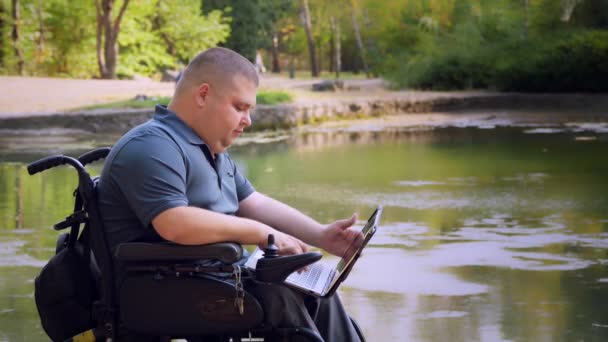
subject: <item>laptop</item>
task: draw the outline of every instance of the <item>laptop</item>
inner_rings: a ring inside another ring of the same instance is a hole
[[[284,283],[289,286],[314,296],[321,297],[331,296],[337,289],[341,283],[345,280],[356,261],[367,244],[376,231],[382,211],[382,207],[380,205],[371,216],[362,230],[363,236],[363,241],[360,247],[352,255],[348,260],[342,259],[335,265],[319,261],[309,265],[307,270],[300,272],[294,272],[287,277]],[[254,270],[258,259],[263,257],[264,251],[258,247],[252,254],[244,266]]]

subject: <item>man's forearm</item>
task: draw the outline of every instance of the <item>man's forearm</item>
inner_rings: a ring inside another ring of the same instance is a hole
[[[229,241],[237,242],[243,244],[260,244],[272,230],[268,226],[250,219],[232,216],[214,212],[208,210],[192,207],[178,207],[166,210],[153,219],[152,223],[156,231],[166,240],[181,244],[190,245],[204,244]]]
[[[237,215],[259,221],[276,229],[299,239],[310,245],[320,247],[320,239],[323,226],[315,220],[295,209],[281,202],[264,195],[256,192],[249,197],[241,201]]]

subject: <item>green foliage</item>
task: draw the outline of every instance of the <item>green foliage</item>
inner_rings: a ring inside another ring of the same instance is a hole
[[[52,0],[45,2],[44,15],[45,15],[44,26],[48,31],[48,38],[49,42],[43,64],[45,74],[76,77],[89,77],[97,68],[95,49],[95,26],[89,23],[96,21],[93,4],[87,2],[75,1]]]
[[[293,98],[292,94],[284,91],[272,91],[270,90],[266,91],[262,90],[257,93],[256,100],[257,104],[269,105],[273,105],[291,102]]]
[[[510,1],[469,1],[456,2],[452,9],[439,6],[435,8],[416,7],[411,11],[403,13],[399,22],[393,22],[382,39],[381,47],[388,55],[378,70],[397,88],[415,88],[445,90],[481,88],[514,91],[608,91],[608,86],[608,31],[594,28],[594,25],[603,25],[603,14],[594,16],[590,11],[595,7],[579,7],[567,22],[562,19],[563,10],[561,2],[531,1],[527,11],[522,2]],[[403,34],[393,34],[398,28]]]
[[[203,15],[200,10],[200,0],[143,0],[130,2],[123,18],[119,35],[119,52],[117,70],[118,76],[125,78],[137,74],[151,76],[167,68],[177,69],[180,64],[186,64],[196,53],[225,41],[230,33],[229,20],[219,10]],[[23,51],[26,75],[82,77],[83,78],[94,77],[98,75],[96,51],[96,11],[94,1],[48,0],[20,0],[20,38],[17,46]],[[0,67],[3,73],[12,74],[17,73],[17,62],[10,34],[12,22],[10,1],[1,0],[2,4],[0,33],[2,56]]]
[[[119,38],[120,52],[120,60],[117,73],[121,78],[129,77],[135,74],[151,75],[158,71],[176,67],[180,64],[185,64],[200,51],[217,45],[228,37],[230,30],[228,23],[220,11],[213,11],[206,16],[201,13],[199,0],[157,0],[130,4],[122,24]]]
[[[499,89],[513,91],[551,91],[556,92],[569,91],[602,92],[608,91],[608,31],[593,31],[567,32],[555,35],[558,36],[549,42],[540,40],[527,42],[525,46],[526,55],[520,50],[519,55],[515,56],[506,63],[496,70],[496,78],[494,82]]]
[[[225,43],[225,46],[238,52],[250,60],[254,62],[257,49],[264,47],[268,45],[267,39],[264,33],[269,25],[267,16],[262,9],[263,0],[209,0],[203,2],[202,8],[205,13],[216,10],[222,10],[227,12],[231,17],[230,30],[231,34]]]

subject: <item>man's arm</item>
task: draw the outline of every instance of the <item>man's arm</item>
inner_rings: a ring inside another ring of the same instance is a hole
[[[199,208],[182,206],[184,207],[176,207],[163,211],[152,220],[152,225],[162,238],[179,244],[192,245],[231,241],[240,243],[257,245],[263,248],[266,246],[268,233],[275,235],[275,242],[278,246],[282,254],[298,254],[303,252],[305,245],[296,239],[280,232],[261,222],[252,219],[233,216],[215,212]]]
[[[318,247],[324,227],[318,222],[297,210],[279,201],[257,192],[254,192],[239,203],[238,216],[252,219],[264,223],[301,240],[308,244]]]
[[[333,254],[341,257],[348,256],[350,252],[358,247],[362,240],[362,234],[349,228],[356,222],[357,216],[355,215],[348,219],[336,221],[328,225],[323,225],[306,215],[288,205],[257,192],[254,192],[239,203],[238,215],[245,218],[249,218],[263,223],[273,227],[278,230],[297,238],[309,244],[327,251]]]

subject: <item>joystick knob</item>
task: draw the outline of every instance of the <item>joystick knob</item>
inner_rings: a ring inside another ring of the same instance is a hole
[[[264,250],[264,258],[275,258],[279,256],[278,252],[279,248],[275,245],[275,239],[273,234],[269,234],[268,237],[267,246]]]

